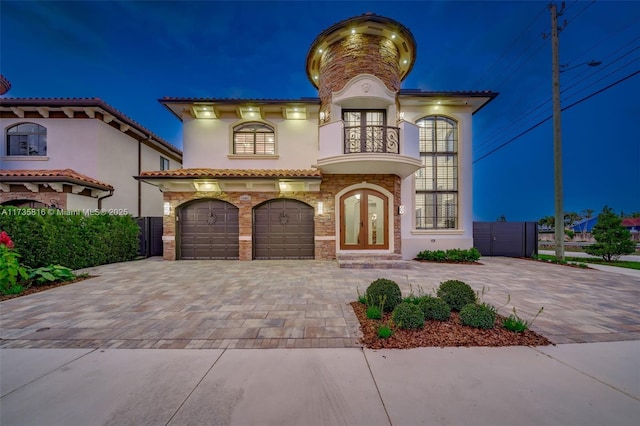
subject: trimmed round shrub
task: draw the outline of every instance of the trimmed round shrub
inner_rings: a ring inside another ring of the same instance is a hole
[[[476,328],[489,329],[493,328],[495,324],[496,314],[496,310],[493,306],[486,304],[477,304],[473,303],[464,306],[460,312],[460,319],[462,324]]]
[[[382,317],[382,313],[379,307],[377,306],[369,306],[366,311],[366,315],[368,319],[381,319]]]
[[[424,324],[425,319],[422,309],[417,305],[411,303],[403,302],[398,304],[393,311],[392,316],[393,321],[402,329],[414,329],[421,328]]]
[[[389,338],[393,333],[393,331],[387,326],[383,326],[385,325],[378,327],[378,337],[382,338],[383,339]]]
[[[421,300],[419,305],[423,312],[426,320],[430,320],[431,319],[439,321],[445,321],[450,318],[451,312],[451,308],[443,299],[434,297],[425,297],[421,299]]]
[[[460,311],[465,305],[476,302],[476,295],[472,288],[467,284],[461,281],[455,280],[449,280],[441,283],[437,291],[437,296],[442,299],[455,311]]]
[[[383,312],[391,312],[397,305],[401,303],[401,292],[399,287],[396,282],[383,278],[379,278],[370,284],[366,291],[367,304],[371,306],[378,306],[383,305]]]

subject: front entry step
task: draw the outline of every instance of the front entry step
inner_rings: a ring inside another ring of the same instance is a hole
[[[382,254],[378,255],[374,254],[338,254],[336,259],[340,268],[361,269],[412,269],[414,262],[402,260],[401,255],[395,254]]]

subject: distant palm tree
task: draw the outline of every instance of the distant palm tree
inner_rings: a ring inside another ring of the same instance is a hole
[[[542,218],[541,218],[538,223],[539,223],[540,227],[544,228],[553,229],[554,227],[555,221],[555,217],[553,216],[546,216]]]
[[[565,227],[572,227],[574,224],[582,219],[580,215],[579,215],[575,212],[566,212],[564,215],[564,223]]]

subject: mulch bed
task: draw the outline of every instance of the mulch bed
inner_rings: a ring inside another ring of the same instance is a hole
[[[377,332],[379,326],[383,323],[388,323],[391,313],[385,313],[382,320],[372,320],[367,318],[365,305],[358,302],[352,302],[351,305],[361,325],[362,336],[361,343],[369,349],[404,349],[422,347],[461,347],[484,346],[496,347],[507,346],[539,346],[554,345],[548,339],[530,330],[520,333],[509,331],[502,326],[502,317],[498,315],[494,329],[485,330],[461,325],[457,311],[452,313],[451,318],[447,321],[428,320],[422,329],[414,330],[395,329],[393,335],[386,339],[379,338]]]
[[[25,290],[19,294],[0,295],[0,302],[7,300],[24,296],[37,293],[48,290],[54,288],[63,286],[75,283],[82,281],[86,279],[96,277],[94,276],[81,276],[83,277],[78,277],[73,280],[64,282],[59,282],[51,284],[45,285],[41,285],[37,286],[33,285]]]

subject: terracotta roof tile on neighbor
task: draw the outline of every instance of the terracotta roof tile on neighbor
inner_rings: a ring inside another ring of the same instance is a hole
[[[145,171],[141,173],[140,177],[162,178],[163,177],[190,178],[254,178],[267,177],[272,178],[276,177],[293,178],[320,178],[321,174],[319,170],[315,169],[304,169],[300,170],[286,169],[220,169],[198,168],[192,168],[190,169],[182,169],[159,171]]]
[[[41,182],[60,181],[65,181],[74,182],[91,186],[112,190],[113,186],[79,173],[71,169],[65,169],[63,170],[0,170],[0,181],[10,181],[17,182],[21,181],[28,182],[43,181]]]
[[[640,226],[640,218],[626,218],[622,219],[622,226],[629,227]]]

